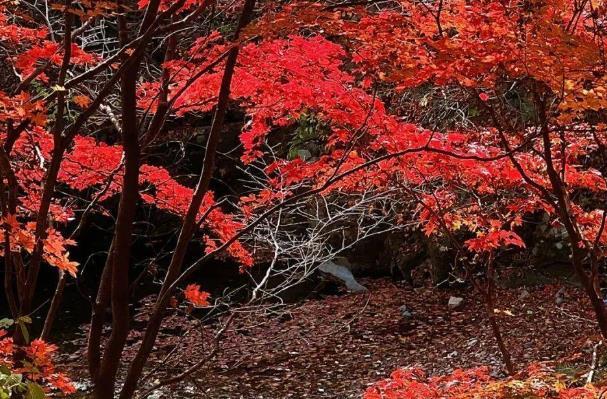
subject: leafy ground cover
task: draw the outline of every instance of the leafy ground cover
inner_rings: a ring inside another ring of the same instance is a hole
[[[236,317],[222,339],[217,354],[192,376],[174,387],[164,387],[150,396],[157,398],[186,397],[195,393],[200,397],[217,398],[359,398],[368,386],[388,376],[399,367],[420,366],[432,375],[447,374],[458,368],[489,366],[493,377],[504,377],[499,351],[489,328],[482,305],[469,289],[451,289],[413,288],[385,279],[362,280],[369,289],[369,294],[328,296],[322,299],[310,300],[293,307],[279,317],[243,314]],[[520,370],[535,361],[559,361],[558,370],[582,381],[590,369],[593,349],[599,338],[594,327],[591,311],[583,293],[575,286],[547,285],[538,287],[498,289],[496,310],[515,363]],[[185,316],[173,318],[165,325],[152,366],[155,370],[153,379],[161,380],[208,356],[213,332],[198,328],[195,320]],[[65,355],[65,363],[76,380],[85,376],[80,352]],[[464,300],[462,308],[452,310],[447,307],[450,296],[461,296]],[[412,314],[409,318],[402,315],[402,305]],[[565,298],[559,307],[556,302],[557,294]],[[137,341],[137,332],[130,336],[131,345]],[[595,375],[595,383],[602,379],[600,371]],[[599,349],[599,366],[604,362]]]

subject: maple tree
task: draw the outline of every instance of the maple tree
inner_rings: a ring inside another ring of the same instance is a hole
[[[13,319],[32,313],[41,264],[57,267],[60,280],[42,334],[49,335],[67,278],[79,272],[70,254],[91,213],[113,216],[113,234],[93,306],[88,341],[88,364],[97,399],[114,397],[117,383],[121,398],[134,397],[172,297],[200,267],[224,251],[245,270],[255,264],[255,255],[244,239],[264,218],[314,195],[325,197],[397,189],[400,201],[414,204],[409,210],[426,236],[446,235],[468,261],[489,264],[503,251],[527,247],[518,232],[527,216],[541,212],[567,234],[572,263],[590,299],[603,336],[607,338],[607,310],[601,293],[600,274],[607,244],[604,165],[596,162],[606,149],[603,26],[606,9],[589,1],[556,0],[506,3],[499,1],[395,1],[392,8],[369,4],[330,4],[293,1],[280,4],[247,0],[235,7],[219,2],[236,27],[229,31],[209,29],[200,34],[185,30],[214,15],[215,2],[203,0],[112,2],[67,1],[54,5],[50,27],[8,1],[0,3],[0,39],[17,80],[0,91],[0,204],[3,225],[4,289]],[[124,382],[117,379],[130,327],[130,273],[136,211],[142,204],[179,216],[182,225],[135,357],[129,363]],[[482,117],[474,129],[435,130],[399,115],[387,99],[426,85],[457,88]],[[152,145],[166,141],[168,121],[213,113],[197,183],[191,188],[172,175],[169,167],[148,162]],[[242,166],[263,173],[264,187],[241,196],[234,207],[226,207],[211,185],[227,113],[233,105],[245,114],[246,122],[239,136]],[[88,25],[98,20],[115,21],[116,47],[107,53],[82,39]],[[292,142],[291,149],[274,151],[277,132],[307,124],[313,125],[311,136]],[[208,306],[210,295],[192,283],[185,288],[184,297],[196,307]],[[190,263],[187,256],[193,240],[203,242],[205,255]],[[96,135],[95,120],[112,124],[113,140]],[[321,143],[309,157],[299,156],[299,146],[311,139]],[[13,336],[22,360],[29,352],[19,328]],[[164,37],[160,63],[149,54],[157,37]],[[106,309],[111,308],[111,336],[102,340]]]

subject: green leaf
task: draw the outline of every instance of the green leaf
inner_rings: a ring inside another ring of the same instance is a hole
[[[30,341],[29,333],[25,323],[18,323],[19,326],[23,337],[26,343],[29,343]]]
[[[2,318],[4,319],[0,319],[0,329],[3,329],[11,327],[14,323],[14,320],[7,318]]]
[[[27,384],[27,392],[25,396],[25,399],[43,399],[46,397],[44,391],[38,384],[31,382]]]
[[[21,374],[11,374],[6,378],[5,382],[5,386],[9,387],[13,387],[17,386],[21,384],[23,380],[23,375]]]

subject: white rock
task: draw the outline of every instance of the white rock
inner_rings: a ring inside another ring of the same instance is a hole
[[[448,304],[448,308],[452,310],[454,310],[460,308],[463,304],[464,299],[460,297],[451,296],[449,299]]]
[[[349,268],[335,263],[331,261],[327,261],[319,266],[319,270],[323,272],[331,275],[342,281],[346,286],[349,291],[355,293],[359,293],[366,292],[367,288],[363,286],[356,281]]]

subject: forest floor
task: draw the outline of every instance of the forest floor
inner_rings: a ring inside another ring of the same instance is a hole
[[[237,316],[221,340],[217,354],[198,371],[178,384],[155,391],[149,398],[358,398],[370,384],[389,375],[395,368],[417,365],[424,367],[429,373],[447,373],[454,369],[489,365],[498,376],[503,374],[500,355],[488,325],[485,309],[470,289],[449,289],[413,288],[385,279],[362,279],[362,283],[370,289],[368,294],[328,296],[322,299],[309,300],[291,308],[280,317],[252,317],[251,313]],[[501,289],[497,292],[497,313],[507,343],[519,370],[530,362],[577,357],[577,364],[589,368],[592,349],[598,338],[590,308],[581,291],[573,286],[565,286],[565,302],[558,306],[554,298],[562,286],[546,285],[537,287]],[[182,329],[179,324],[192,325],[193,321],[184,316],[182,320],[172,319],[161,335],[153,363],[156,368],[149,383],[174,374],[209,354],[210,348],[201,346],[200,336],[191,328]],[[84,375],[83,354],[73,353],[65,359],[73,375]],[[451,296],[463,297],[463,305],[454,311],[446,305]],[[411,317],[403,317],[400,309],[404,304],[411,313]],[[129,340],[135,345],[139,336],[135,333]],[[207,342],[212,341],[212,332],[207,332]]]

